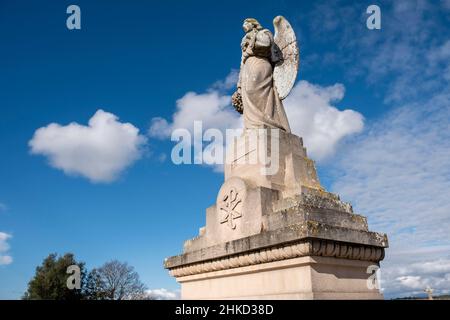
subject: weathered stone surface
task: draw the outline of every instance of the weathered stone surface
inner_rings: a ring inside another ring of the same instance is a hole
[[[165,267],[170,269],[176,267],[196,263],[201,261],[212,260],[227,256],[231,256],[258,250],[269,247],[278,247],[291,242],[301,242],[308,239],[326,240],[347,245],[357,245],[380,248],[388,247],[388,243],[386,235],[378,233],[333,226],[315,221],[309,220],[304,222],[295,224],[282,228],[270,231],[265,231],[255,235],[219,244],[165,259]]]
[[[274,51],[278,53],[274,53],[280,57],[275,60],[279,60],[275,65],[273,73],[274,83],[277,89],[280,99],[286,98],[289,94],[295,82],[297,76],[299,65],[299,50],[295,34],[289,22],[283,16],[278,16],[274,18],[273,22],[275,30],[274,41],[277,47]]]
[[[349,298],[381,298],[380,292],[362,288],[367,274],[361,266],[376,265],[384,258],[384,251],[388,244],[387,235],[369,231],[366,218],[354,213],[351,205],[341,201],[337,195],[325,191],[319,183],[313,162],[307,158],[301,139],[291,134],[281,131],[277,137],[279,144],[279,170],[272,175],[264,175],[263,164],[248,161],[259,150],[249,140],[249,131],[237,140],[235,157],[225,169],[225,181],[218,193],[216,203],[206,210],[206,225],[200,229],[198,236],[185,242],[183,253],[166,259],[164,265],[182,285],[182,298],[246,298],[270,297],[275,298]],[[281,286],[275,290],[257,284],[264,283],[265,277],[272,277],[273,281],[301,276],[303,280],[310,283],[312,287],[297,286],[295,290]],[[230,285],[245,280],[253,290],[237,292]],[[314,259],[305,264],[293,266],[292,261],[303,258]],[[349,279],[332,280],[326,272],[337,275],[347,275]],[[275,150],[270,144],[263,146],[269,155]],[[216,289],[210,292],[198,294],[207,287]]]
[[[303,140],[297,136],[281,130],[265,130],[261,132],[260,130],[246,130],[242,136],[236,138],[227,151],[227,156],[225,168],[225,181],[232,177],[238,177],[247,181],[250,186],[260,186],[276,190],[281,191],[283,198],[301,194],[305,188],[320,190],[324,191],[320,184],[313,161],[307,157],[306,150],[303,146]],[[268,174],[274,167],[279,167],[274,174]],[[261,154],[266,155],[268,159],[261,159]]]
[[[334,226],[366,231],[368,231],[367,219],[363,216],[359,215],[353,213],[351,205],[340,201],[336,195],[319,190],[310,190],[304,189],[306,192],[291,198],[281,199],[273,203],[273,213],[264,215],[263,218],[263,224],[267,230],[271,230],[296,223],[310,220],[328,224]]]
[[[222,187],[217,199],[217,204],[207,209],[206,213],[206,226],[202,228],[198,237],[186,241],[184,245],[184,252],[191,252],[218,244],[259,234],[265,231],[271,231],[310,221],[329,225],[331,227],[339,227],[363,231],[368,231],[367,221],[365,217],[353,213],[350,205],[340,201],[336,195],[320,190],[303,188],[303,193],[291,198],[279,199],[280,195],[279,191],[262,187],[250,188],[245,181],[236,177],[227,180]],[[223,199],[227,197],[231,189],[236,191],[235,208],[228,213],[224,208]],[[228,221],[224,218],[233,219],[233,225]],[[220,211],[217,206],[223,207]]]
[[[225,256],[210,260],[204,260],[189,264],[185,264],[171,268],[170,273],[172,276],[179,277],[201,273],[222,270],[266,263],[277,260],[286,260],[306,256],[319,256],[343,259],[367,261],[377,263],[384,258],[384,248],[353,244],[341,243],[333,241],[311,239],[307,239],[302,241],[277,246],[263,248],[239,254]]]
[[[242,203],[238,204],[234,210],[226,206],[226,201],[221,197],[218,198],[216,205],[208,208],[206,217],[205,242],[208,247],[216,244],[257,234],[261,232],[262,219],[265,208],[265,203],[273,201],[273,191],[265,188],[248,188],[242,189],[235,203],[239,200],[242,200]],[[228,183],[225,183],[226,188],[222,190],[224,195],[228,194],[234,187]],[[236,181],[241,179],[234,178],[227,181]],[[233,223],[230,223],[231,219],[233,219]]]
[[[274,260],[270,262],[194,274],[176,277],[181,284],[181,296],[193,299],[322,299],[383,299],[377,288],[367,288],[368,268],[378,265],[373,262],[313,256],[305,256],[286,260]]]

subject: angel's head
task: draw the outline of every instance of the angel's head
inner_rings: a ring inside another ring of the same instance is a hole
[[[243,25],[244,32],[246,32],[246,33],[256,28],[258,30],[259,30],[263,29],[261,25],[256,19],[252,18],[248,18],[244,20]]]

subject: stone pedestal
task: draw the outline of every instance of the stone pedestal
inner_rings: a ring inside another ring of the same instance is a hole
[[[305,186],[318,189],[322,188],[319,181],[313,161],[307,157],[306,150],[303,146],[303,142],[301,138],[292,134],[287,133],[281,130],[271,130],[267,128],[256,130],[248,130],[231,144],[227,151],[227,159],[225,167],[225,182],[231,177],[239,177],[254,186],[261,186],[280,191],[284,197],[301,193],[301,188]]]
[[[382,295],[376,290],[367,291],[367,268],[373,263],[365,261],[349,260],[326,257],[305,256],[300,257],[227,269],[177,277],[177,281],[181,283],[183,297],[190,299],[311,299],[383,299]]]
[[[185,241],[183,254],[165,259],[165,266],[181,285],[181,298],[186,299],[381,299],[381,295],[371,282],[373,271],[384,257],[384,249],[388,246],[387,235],[369,231],[365,216],[354,214],[350,204],[342,202],[337,195],[325,191],[320,185],[314,164],[307,156],[300,137],[278,130],[260,131],[247,131],[230,147],[225,168],[225,181],[219,191],[215,204],[206,210],[206,226],[200,228],[198,237]],[[254,156],[265,152],[266,157]]]

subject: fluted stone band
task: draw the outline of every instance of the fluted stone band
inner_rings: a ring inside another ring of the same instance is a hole
[[[384,258],[384,248],[380,247],[352,244],[336,242],[327,240],[310,239],[299,242],[287,244],[287,245],[261,249],[236,255],[200,262],[169,269],[170,274],[175,277],[180,277],[203,273],[253,265],[282,260],[306,256],[318,256],[367,261],[378,262]]]

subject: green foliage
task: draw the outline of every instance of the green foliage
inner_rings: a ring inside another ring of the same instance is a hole
[[[105,291],[104,285],[102,281],[101,276],[97,269],[93,269],[88,275],[86,279],[86,283],[84,287],[83,292],[84,299],[91,300],[103,300],[107,299],[107,295]]]
[[[40,266],[37,267],[35,275],[28,284],[28,288],[22,299],[37,300],[78,300],[83,298],[82,290],[74,289],[69,289],[67,286],[67,280],[70,275],[66,273],[69,266],[73,265],[77,265],[80,267],[81,275],[81,284],[83,287],[85,275],[85,270],[84,263],[76,261],[73,254],[67,253],[63,256],[59,257],[55,252],[46,257]]]
[[[125,300],[146,299],[145,289],[145,285],[140,281],[139,276],[132,266],[125,263],[114,260],[106,263],[99,268],[95,268],[88,273],[83,262],[77,262],[73,254],[68,253],[61,257],[55,253],[50,255],[44,259],[41,265],[36,268],[36,273],[29,283],[27,291],[24,295],[22,299],[33,300],[79,300],[83,299],[90,300]],[[68,278],[72,275],[67,273],[67,268],[72,265],[79,265],[81,274],[80,276],[81,284],[81,289],[69,289],[67,285]]]

